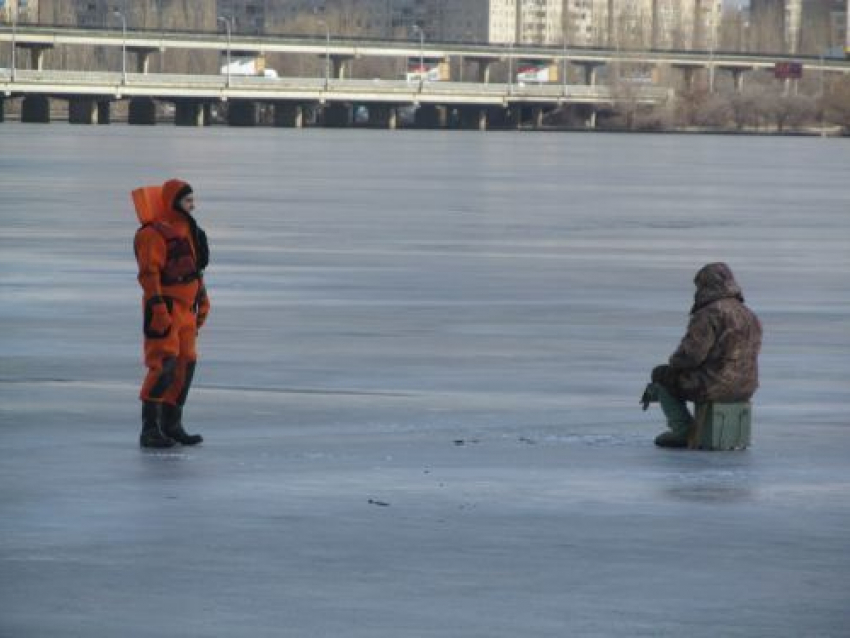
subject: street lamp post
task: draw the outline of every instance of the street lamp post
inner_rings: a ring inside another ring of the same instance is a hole
[[[127,80],[127,70],[126,66],[127,56],[127,25],[125,13],[118,11],[114,11],[113,15],[120,18],[122,22],[122,84],[126,86]]]
[[[717,43],[717,25],[716,2],[712,2],[711,17],[711,34],[709,54],[709,94],[714,92],[715,77],[714,54]]]
[[[463,82],[465,59],[464,55],[460,55],[459,76],[459,81]],[[464,44],[468,44],[472,42],[473,38],[472,31],[468,30],[465,33]]]
[[[226,87],[230,89],[231,81],[231,33],[232,25],[230,19],[218,15],[217,21],[225,23],[227,41],[226,56]]]
[[[567,35],[565,29],[563,39],[563,82],[562,80],[564,96],[568,95],[567,94],[567,89],[568,83],[567,78],[568,60]]]
[[[509,41],[508,46],[508,92],[511,96],[513,92],[513,51],[514,43]]]
[[[420,66],[419,70],[420,86],[420,92],[423,90],[424,82],[425,65],[424,64],[424,31],[417,25],[413,25],[413,29],[415,33],[418,33],[420,40]]]
[[[319,24],[324,26],[326,39],[325,56],[325,90],[327,91],[329,87],[330,77],[330,48],[331,38],[329,24],[324,20],[320,18]]]
[[[164,37],[163,26],[163,8],[162,6],[163,0],[157,0],[157,27],[159,34],[159,41],[160,39],[159,50],[160,53],[158,66],[159,72],[163,72],[163,56],[165,49],[163,42]]]
[[[14,82],[16,78],[16,34],[17,30],[18,8],[16,3],[14,12],[12,15],[12,38],[11,61],[11,81]]]

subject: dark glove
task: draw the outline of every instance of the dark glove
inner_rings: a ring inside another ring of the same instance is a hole
[[[202,285],[199,290],[197,304],[197,328],[200,329],[205,323],[210,311],[210,302],[205,286]]]
[[[671,369],[669,365],[664,364],[657,366],[652,370],[651,377],[653,383],[658,383],[666,386],[666,382],[670,379],[671,375]]]
[[[656,389],[653,383],[649,383],[646,387],[640,400],[640,404],[641,404],[644,411],[648,410],[650,403],[657,402],[658,398]]]
[[[150,324],[151,331],[158,334],[165,334],[171,326],[172,320],[167,307],[164,303],[158,303],[153,306]]]

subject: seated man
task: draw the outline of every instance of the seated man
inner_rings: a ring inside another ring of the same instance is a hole
[[[730,268],[725,263],[712,263],[702,268],[695,277],[696,292],[687,333],[667,365],[658,366],[652,372],[652,382],[648,385],[642,400],[644,411],[650,402],[658,401],[667,419],[669,430],[655,438],[655,444],[662,447],[686,447],[694,421],[685,402],[736,402],[749,400],[758,387],[758,355],[761,347],[762,327],[756,315],[744,305],[744,298]]]

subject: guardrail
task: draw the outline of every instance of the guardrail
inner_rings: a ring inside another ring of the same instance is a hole
[[[420,101],[438,103],[442,100],[451,103],[471,102],[496,104],[514,101],[538,101],[548,103],[567,101],[614,101],[630,99],[646,102],[666,101],[670,96],[670,90],[664,87],[624,86],[614,88],[603,85],[531,85],[496,83],[412,82],[401,80],[326,79],[314,77],[290,77],[274,78],[214,75],[150,74],[41,70],[18,70],[13,81],[9,69],[1,69],[0,74],[0,91],[7,93],[37,92],[58,95],[73,95],[77,92],[92,94],[159,97],[164,99],[186,97],[202,99],[222,99],[226,98],[266,100],[278,99],[355,100],[379,101],[383,97],[392,102],[407,103]]]
[[[233,34],[231,41],[232,48],[262,52],[323,52],[327,50],[333,55],[416,56],[423,50],[428,57],[450,56],[487,59],[491,61],[518,58],[561,60],[565,57],[579,63],[584,62],[642,61],[656,63],[683,63],[697,66],[716,65],[767,67],[778,61],[800,61],[809,69],[850,72],[850,60],[814,55],[794,55],[782,53],[746,53],[722,50],[646,49],[611,48],[592,46],[571,46],[565,51],[562,46],[519,45],[514,47],[497,44],[469,44],[461,42],[426,41],[422,47],[415,41],[371,38],[333,37],[329,48],[324,37],[288,35],[274,36],[256,36]],[[227,44],[223,34],[212,32],[183,32],[164,30],[129,29],[125,40],[120,29],[109,28],[95,29],[18,25],[17,36],[19,43],[53,45],[62,44],[79,45],[88,43],[117,47],[126,43],[128,47],[147,48],[184,48],[226,50]],[[5,24],[0,30],[0,41],[8,42],[11,38],[11,26]]]

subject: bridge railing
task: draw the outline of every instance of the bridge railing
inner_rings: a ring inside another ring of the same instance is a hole
[[[337,96],[350,94],[353,101],[360,95],[367,95],[408,96],[414,102],[419,95],[437,99],[441,96],[459,98],[484,98],[489,101],[538,99],[548,102],[556,102],[563,99],[612,101],[630,99],[641,101],[664,101],[670,97],[670,90],[664,87],[642,86],[622,90],[603,85],[559,85],[555,84],[531,85],[496,83],[412,82],[405,80],[326,79],[319,77],[293,77],[271,78],[232,75],[228,80],[226,75],[148,74],[110,72],[90,72],[43,70],[20,70],[16,72],[15,84],[11,84],[11,72],[7,69],[0,69],[0,83],[8,89],[17,85],[33,84],[59,87],[70,94],[74,87],[99,88],[120,93],[122,86],[155,90],[167,89],[169,93],[179,94],[181,88],[202,90],[218,95],[226,95],[229,89],[249,94],[254,92],[262,99],[266,99],[278,92],[302,92],[317,95],[325,93]]]

